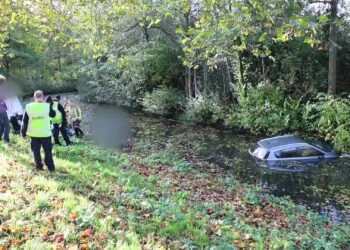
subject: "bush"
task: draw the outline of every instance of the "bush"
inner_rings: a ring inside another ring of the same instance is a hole
[[[193,98],[189,98],[186,107],[186,119],[201,122],[216,122],[223,119],[225,115],[225,110],[221,102],[220,102],[218,97],[212,97],[208,96],[198,95],[197,97]]]
[[[106,62],[89,62],[82,66],[81,72],[88,76],[90,80],[79,85],[79,90],[82,94],[83,99],[90,102],[105,103],[115,103],[119,105],[131,107],[140,107],[147,92],[151,92],[161,86],[176,86],[179,80],[182,76],[182,64],[178,57],[178,51],[173,49],[166,44],[161,42],[149,42],[151,43],[141,44],[133,47],[128,50],[122,55],[117,52],[118,56],[113,56],[112,52]]]
[[[135,88],[129,84],[127,79],[121,77],[121,78],[112,79],[107,81],[102,80],[96,81],[89,81],[85,83],[79,85],[78,89],[81,96],[82,100],[93,103],[116,104],[122,106],[130,107],[134,108],[140,106],[140,101],[142,92]]]
[[[307,122],[307,127],[310,132],[315,131],[327,141],[332,142],[337,150],[344,152],[350,150],[350,144],[349,146],[350,136],[350,103],[348,99],[337,97],[329,96],[322,94],[317,97],[316,101],[312,103],[308,102],[305,110],[304,117]]]
[[[281,89],[269,83],[264,82],[255,87],[249,86],[245,93],[242,87],[236,87],[238,106],[235,113],[231,114],[226,121],[227,125],[243,127],[257,133],[265,133],[273,135],[293,131],[297,131],[303,129],[303,124],[302,115],[304,107],[301,102],[290,98],[284,98],[284,95]]]
[[[174,88],[168,88],[163,86],[150,92],[146,93],[142,101],[142,105],[144,110],[152,113],[166,116],[175,114],[183,111],[184,107],[186,101],[185,96],[181,91],[173,89]]]
[[[39,89],[43,90],[45,94],[60,93],[71,92],[76,91],[76,84],[78,76],[75,72],[74,68],[66,67],[62,72],[56,71],[52,71],[45,69],[40,73],[38,69],[19,68],[12,70],[9,78],[18,83],[21,89],[24,96],[32,96],[34,91]]]

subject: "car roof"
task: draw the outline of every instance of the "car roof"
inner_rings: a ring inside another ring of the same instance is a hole
[[[273,148],[277,148],[283,146],[295,144],[307,144],[303,139],[297,136],[293,135],[285,135],[283,136],[279,136],[261,140],[257,142],[259,146],[266,148],[270,150]]]

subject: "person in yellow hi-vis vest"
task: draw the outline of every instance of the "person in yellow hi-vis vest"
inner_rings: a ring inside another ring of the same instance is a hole
[[[53,109],[53,104],[46,103],[44,100],[44,96],[43,91],[39,90],[34,93],[34,101],[26,106],[22,126],[21,132],[23,137],[29,136],[31,139],[31,148],[33,152],[35,161],[35,165],[37,170],[43,170],[43,165],[40,152],[42,146],[46,155],[44,160],[50,172],[55,172],[55,167],[52,154],[52,144],[51,135],[52,135],[50,118],[55,117],[56,113]]]
[[[53,106],[52,106],[56,113],[55,117],[51,119],[52,125],[53,123],[53,131],[52,131],[55,144],[57,145],[61,145],[60,141],[59,140],[59,133],[61,132],[63,138],[66,143],[67,147],[68,146],[72,144],[67,133],[67,124],[66,113],[62,105],[58,102],[53,100],[51,96],[46,97],[46,102],[51,104],[51,102]]]

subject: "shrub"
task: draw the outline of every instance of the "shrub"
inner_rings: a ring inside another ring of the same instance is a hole
[[[350,150],[350,144],[349,146],[350,136],[350,103],[348,99],[337,97],[329,96],[322,94],[318,95],[316,101],[312,103],[308,102],[305,110],[304,117],[307,122],[307,126],[310,131],[315,131],[327,141],[332,142],[335,146],[336,149],[344,152]]]
[[[186,107],[186,119],[201,122],[217,122],[217,121],[222,119],[225,115],[225,110],[221,102],[220,102],[218,97],[198,95],[197,97],[193,98],[189,98]]]
[[[249,86],[245,92],[240,86],[236,87],[238,106],[235,113],[231,114],[226,121],[227,124],[233,126],[238,126],[243,127],[257,133],[267,133],[273,135],[285,132],[296,131],[300,130],[303,127],[302,114],[304,107],[300,101],[289,98],[284,98],[284,95],[281,89],[269,83],[264,82],[255,87]]]
[[[145,111],[165,116],[174,114],[179,112],[183,110],[186,101],[185,96],[181,91],[166,87],[163,86],[150,92],[146,93],[142,100],[142,106]]]

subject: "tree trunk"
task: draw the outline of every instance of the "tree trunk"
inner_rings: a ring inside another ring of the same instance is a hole
[[[328,83],[328,94],[335,95],[336,93],[336,77],[337,55],[337,29],[336,25],[338,0],[332,0],[331,3],[330,27],[329,34],[329,62]]]
[[[243,60],[242,53],[240,52],[238,52],[238,56],[239,68],[239,81],[240,83],[243,87],[244,91],[244,95],[246,95],[247,86],[246,85],[244,79],[244,71]]]
[[[265,83],[267,79],[266,74],[265,58],[266,57],[262,57],[261,59],[262,67],[263,80]]]
[[[233,82],[230,71],[230,67],[229,62],[227,58],[227,56],[225,59],[226,69],[229,81],[230,84],[233,84]]]
[[[206,60],[203,64],[203,82],[204,92],[206,96],[208,93],[208,68]]]
[[[191,76],[192,78],[191,73],[191,69],[189,66],[187,69],[187,83],[188,97],[192,97],[192,89],[191,84],[192,86]]]
[[[148,42],[149,42],[149,36],[148,29],[146,23],[144,25],[144,31],[145,41]]]
[[[198,91],[199,93],[198,89],[197,76],[197,71],[194,67],[193,73],[193,77],[194,89],[194,94],[196,98]]]

